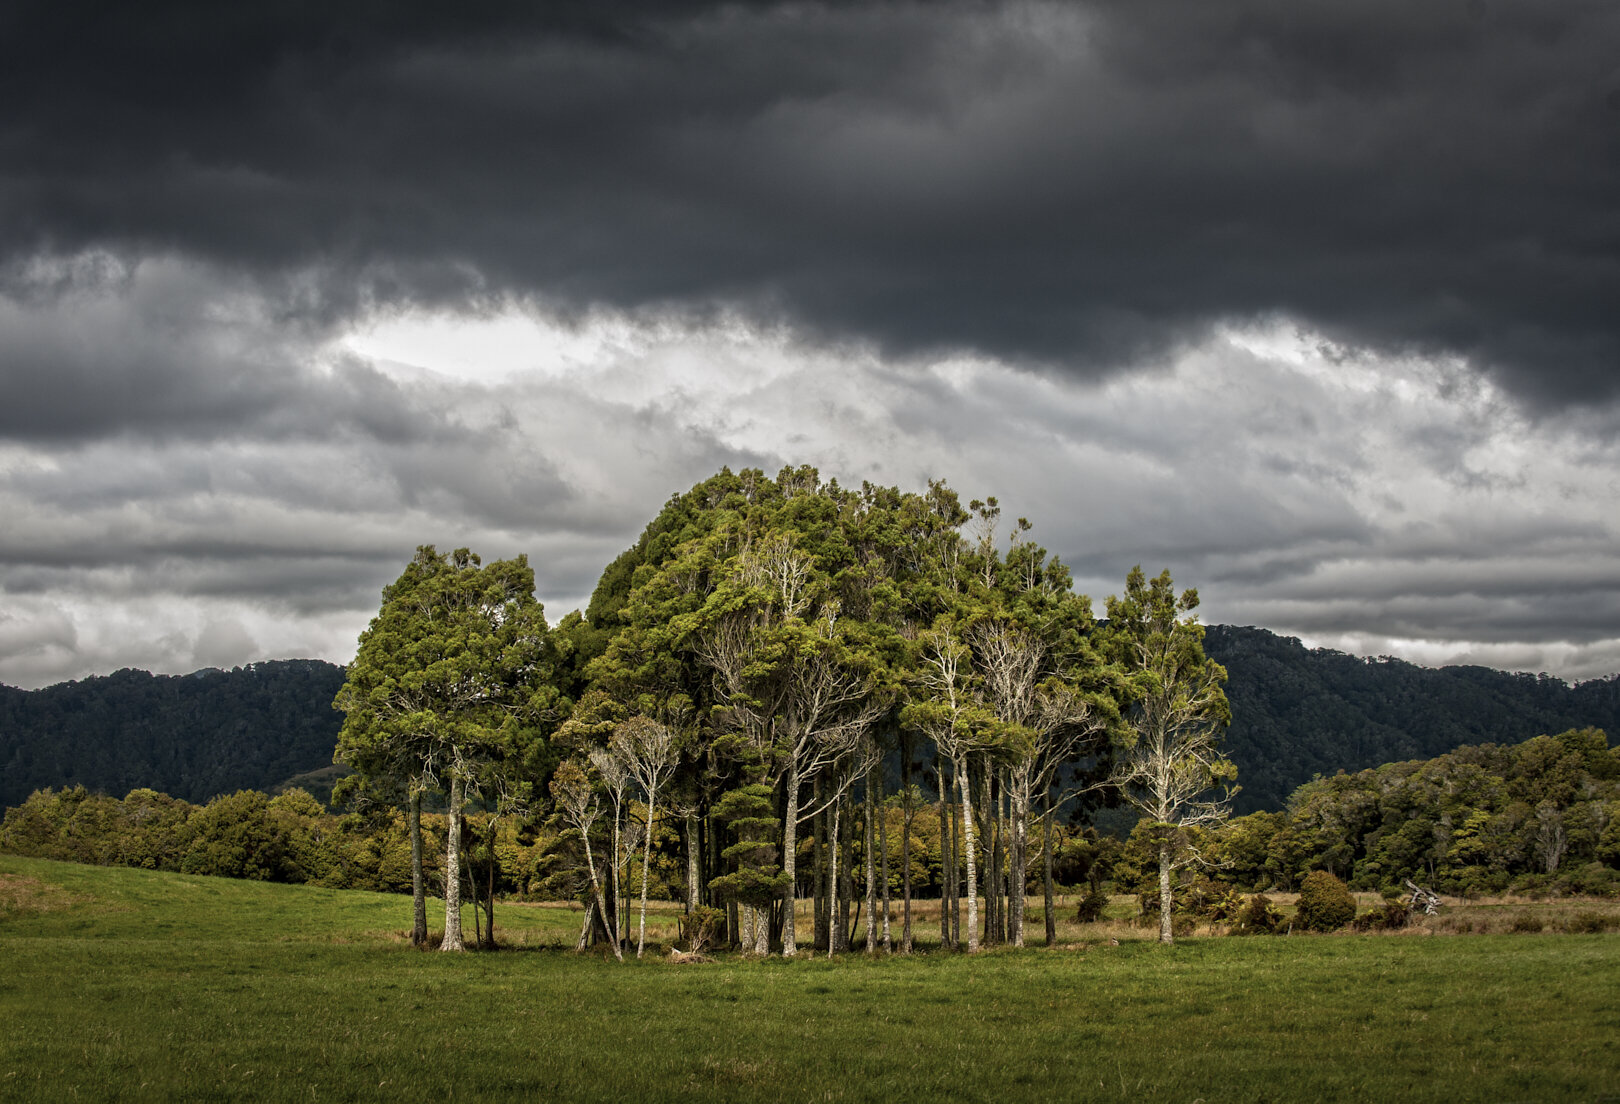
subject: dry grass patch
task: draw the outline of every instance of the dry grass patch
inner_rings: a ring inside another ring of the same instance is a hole
[[[0,872],[0,920],[55,911],[94,900],[88,896],[75,894],[61,887],[49,884],[27,876]]]

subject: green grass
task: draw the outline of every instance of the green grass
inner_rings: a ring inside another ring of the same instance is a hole
[[[410,907],[405,898],[0,858],[0,1100],[856,1100],[949,1099],[994,1101],[1601,1100],[1620,1090],[1620,934],[1192,939],[1164,949],[1144,941],[1070,949],[882,959],[617,963],[544,946],[572,944],[580,916],[564,908],[499,908],[502,932],[530,948],[463,956],[416,952],[401,940]]]

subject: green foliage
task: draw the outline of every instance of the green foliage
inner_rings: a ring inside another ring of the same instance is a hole
[[[1350,923],[1356,917],[1356,906],[1354,898],[1343,882],[1328,871],[1313,871],[1304,878],[1299,893],[1296,908],[1296,925],[1305,930],[1325,932],[1336,930]]]
[[[724,910],[708,906],[698,905],[680,919],[680,939],[689,953],[701,954],[712,945],[717,935],[723,932],[726,918]]]
[[[1408,923],[1412,915],[1406,905],[1398,901],[1386,900],[1381,904],[1357,916],[1352,923],[1356,931],[1390,931],[1403,929]]]
[[[1265,895],[1257,894],[1249,899],[1237,914],[1233,933],[1240,935],[1276,934],[1285,930],[1287,922],[1285,916]]]
[[[1088,886],[1087,892],[1078,903],[1075,919],[1081,923],[1091,923],[1102,919],[1111,899],[1096,882]]]
[[[788,880],[778,861],[777,837],[779,822],[775,816],[771,788],[760,784],[752,784],[728,792],[715,807],[713,816],[730,830],[734,842],[723,850],[722,857],[734,866],[731,872],[711,880],[711,888],[720,898],[763,909],[781,898],[788,887]]]

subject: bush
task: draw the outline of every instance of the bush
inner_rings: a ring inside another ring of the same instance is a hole
[[[1398,901],[1385,901],[1384,903],[1355,918],[1353,925],[1356,931],[1397,930],[1405,927],[1411,915],[1406,905]]]
[[[1567,921],[1567,932],[1574,934],[1599,934],[1620,926],[1620,919],[1597,912],[1589,911],[1575,914]]]
[[[1098,885],[1092,884],[1078,905],[1075,920],[1080,923],[1091,923],[1101,920],[1110,901],[1109,895],[1103,892]]]
[[[695,954],[701,954],[712,942],[716,934],[724,928],[726,914],[722,909],[701,905],[692,909],[690,913],[680,919],[680,938],[687,946],[688,951]]]
[[[1516,933],[1538,933],[1544,930],[1544,923],[1540,918],[1528,913],[1522,913],[1515,917],[1511,924],[1510,931]]]
[[[1275,934],[1284,927],[1285,921],[1282,913],[1272,905],[1271,901],[1265,895],[1257,895],[1250,899],[1238,915],[1234,933],[1243,935],[1256,934]]]
[[[1298,897],[1296,923],[1305,930],[1322,931],[1336,930],[1351,922],[1356,916],[1355,900],[1344,883],[1328,871],[1313,871],[1305,877]]]

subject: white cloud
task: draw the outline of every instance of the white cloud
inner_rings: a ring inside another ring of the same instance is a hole
[[[528,552],[552,616],[585,603],[598,573],[670,496],[725,465],[817,464],[826,476],[914,486],[943,476],[967,498],[998,494],[1009,520],[1024,514],[1100,603],[1134,562],[1200,588],[1206,621],[1261,625],[1333,646],[1439,661],[1484,662],[1584,677],[1620,669],[1620,544],[1613,515],[1620,455],[1602,411],[1533,420],[1460,363],[1382,357],[1336,347],[1282,319],[1224,331],[1155,370],[1093,383],[1020,371],[981,357],[893,364],[868,348],[816,346],[730,318],[703,324],[607,315],[568,323],[514,308],[477,318],[424,314],[380,318],[307,353],[297,379],[230,434],[119,431],[63,444],[42,440],[0,446],[1,681],[30,686],[127,665],[174,671],[291,655],[347,660],[383,586],[419,544],[469,545],[488,557]],[[360,416],[370,391],[332,387],[347,372],[385,396],[399,432]],[[335,393],[352,406],[341,420],[329,416]]]

